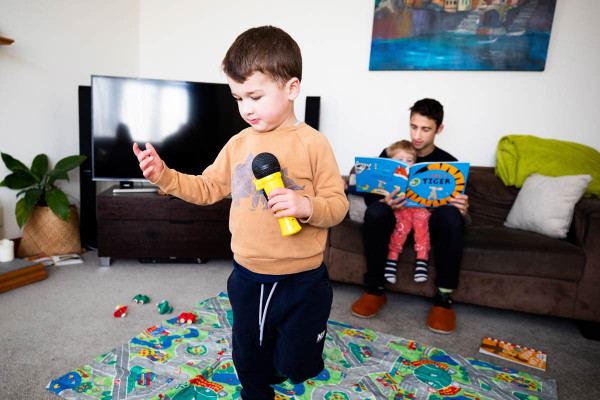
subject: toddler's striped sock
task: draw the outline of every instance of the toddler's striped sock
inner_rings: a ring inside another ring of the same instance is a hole
[[[417,282],[426,282],[428,279],[428,260],[424,259],[417,259],[416,262],[414,273],[414,281]]]

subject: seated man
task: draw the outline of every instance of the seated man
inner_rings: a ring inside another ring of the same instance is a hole
[[[443,206],[432,209],[429,224],[430,237],[437,274],[435,282],[437,289],[427,320],[427,324],[430,330],[440,333],[451,333],[455,328],[455,315],[452,309],[451,293],[458,285],[458,276],[464,244],[464,229],[468,206],[468,195],[461,195],[451,200],[451,205]],[[368,195],[365,199],[368,205],[364,218],[363,231],[367,265],[365,280],[368,291],[352,305],[352,311],[355,316],[366,318],[374,317],[387,300],[384,291],[385,280],[384,275],[389,240],[396,223],[394,210],[404,207],[406,201],[402,198],[393,199],[397,192],[393,192],[384,198],[374,195]],[[417,152],[416,162],[433,162],[458,161],[453,156],[434,145],[435,137],[443,131],[443,106],[435,99],[423,99],[416,102],[410,109],[410,132],[411,140]],[[379,157],[386,157],[385,149]]]

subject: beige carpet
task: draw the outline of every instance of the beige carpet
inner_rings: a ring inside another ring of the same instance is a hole
[[[225,290],[227,279],[232,268],[230,260],[213,260],[206,264],[141,264],[134,260],[116,260],[110,268],[101,267],[96,252],[84,254],[85,264],[47,268],[48,279],[0,294],[0,399],[57,399],[44,389],[49,381],[129,340],[143,329],[166,319],[154,309],[153,304],[164,299],[174,306],[174,314],[190,310],[202,300],[216,295]],[[597,399],[590,386],[600,375],[600,342],[587,340],[581,336],[573,323],[568,320],[459,304],[455,307],[458,317],[458,327],[453,335],[440,335],[429,332],[424,323],[430,304],[428,299],[392,293],[388,295],[388,303],[376,318],[365,320],[354,317],[350,312],[350,306],[362,293],[362,287],[334,283],[334,302],[330,318],[334,320],[409,339],[503,366],[525,369],[529,373],[557,380],[559,399]],[[543,372],[478,353],[479,344],[484,336],[491,336],[548,352],[548,370]],[[152,305],[135,305],[130,300],[138,293],[149,295]],[[119,304],[128,305],[128,317],[118,319],[113,317],[114,307]]]

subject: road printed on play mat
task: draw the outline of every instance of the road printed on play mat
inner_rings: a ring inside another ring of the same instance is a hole
[[[413,341],[337,322],[329,321],[324,352],[325,369],[318,375],[297,386],[288,380],[274,387],[277,400],[307,399],[330,400],[402,399],[425,400],[457,399],[462,400],[488,399],[549,400],[558,399],[555,381],[460,355]],[[164,400],[234,400],[239,398],[240,388],[231,356],[231,338],[232,314],[228,296],[222,293],[200,303],[193,312],[198,316],[195,324],[179,323],[175,317],[145,330],[128,342],[65,374],[49,383],[46,389],[65,399],[95,399],[108,400],[141,399]]]

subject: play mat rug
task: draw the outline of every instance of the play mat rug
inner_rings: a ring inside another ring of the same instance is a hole
[[[555,380],[544,379],[508,368],[504,368],[405,339],[336,322],[330,320],[324,349],[325,368],[318,376],[299,385],[295,385],[288,381],[274,387],[277,400],[292,399],[346,400],[355,399],[411,399],[415,400],[452,399],[474,400],[495,399],[558,399]],[[66,399],[155,399],[172,400],[213,399],[226,400],[239,398],[240,388],[231,356],[231,334],[232,314],[227,294],[222,293],[199,304],[194,311],[198,318],[195,324],[179,323],[175,317],[143,331],[129,342],[109,352],[49,383],[46,389]]]

